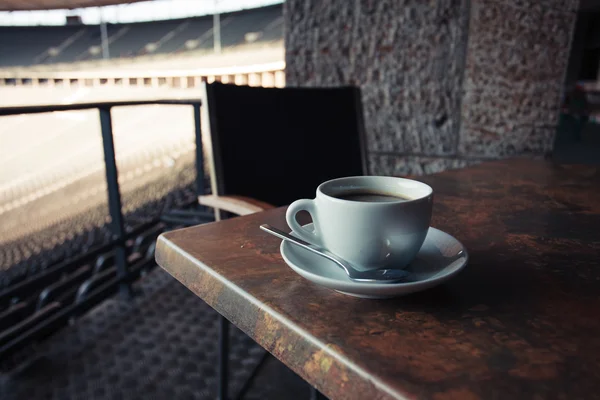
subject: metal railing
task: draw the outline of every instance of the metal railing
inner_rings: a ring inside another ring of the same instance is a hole
[[[201,100],[197,99],[169,100],[120,101],[55,105],[5,107],[0,109],[0,116],[97,109],[100,120],[107,188],[108,203],[111,220],[109,227],[112,236],[108,244],[95,247],[84,253],[49,268],[32,277],[0,291],[0,303],[25,294],[42,289],[43,282],[61,275],[68,265],[82,265],[109,251],[115,251],[116,278],[110,280],[91,292],[83,301],[74,302],[59,308],[52,302],[48,307],[48,314],[42,319],[29,318],[22,324],[9,332],[0,332],[0,359],[11,353],[24,347],[32,341],[44,336],[68,322],[70,318],[81,314],[117,291],[125,298],[131,297],[131,283],[136,276],[154,260],[137,260],[132,265],[128,259],[126,245],[127,241],[160,222],[160,217],[126,232],[124,222],[113,135],[111,109],[115,107],[159,104],[164,105],[188,105],[193,107],[196,148],[196,194],[204,194],[204,179],[200,113]]]

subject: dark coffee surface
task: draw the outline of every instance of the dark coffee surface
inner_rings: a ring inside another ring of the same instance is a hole
[[[391,194],[387,193],[381,193],[373,191],[356,191],[354,192],[347,192],[338,194],[334,196],[339,199],[352,201],[365,202],[389,202],[406,201],[410,200],[409,198]]]

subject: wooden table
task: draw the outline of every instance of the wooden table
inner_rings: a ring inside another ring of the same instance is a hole
[[[399,398],[456,399],[595,398],[600,396],[600,171],[579,166],[559,167],[540,161],[513,159],[421,178],[436,190],[433,225],[455,236],[467,246],[471,259],[466,269],[448,283],[426,292],[390,300],[367,300],[345,296],[310,283],[286,267],[279,253],[280,241],[258,230],[262,222],[285,228],[284,208],[167,233],[159,238],[156,258],[163,268],[302,377],[332,399],[376,399]]]

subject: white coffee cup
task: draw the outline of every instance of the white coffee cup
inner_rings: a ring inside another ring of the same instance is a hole
[[[306,241],[323,247],[363,270],[383,268],[404,268],[414,259],[423,243],[428,231],[431,219],[433,200],[433,191],[431,187],[421,182],[402,178],[373,176],[359,176],[335,179],[323,183],[316,189],[316,199],[303,199],[293,202],[287,210],[286,221],[296,235]],[[314,232],[302,227],[296,220],[297,213],[304,210],[309,212],[313,220]],[[372,198],[379,201],[364,201]]]

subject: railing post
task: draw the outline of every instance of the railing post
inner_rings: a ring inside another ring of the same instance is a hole
[[[217,400],[228,400],[228,389],[229,377],[228,373],[229,355],[229,321],[221,315],[219,315],[219,327],[218,331],[219,335],[218,346],[218,369]]]
[[[205,195],[204,182],[204,172],[203,149],[202,141],[201,124],[200,103],[193,103],[194,117],[194,125],[195,131],[196,151],[196,192],[197,196]]]
[[[127,299],[131,297],[131,288],[129,282],[125,280],[128,273],[128,267],[125,244],[125,231],[117,169],[112,128],[111,110],[109,106],[99,107],[99,112],[105,162],[105,167],[108,195],[108,202],[111,219],[111,230],[113,235],[117,242],[115,249],[115,259],[118,277],[122,279],[120,286],[120,293],[123,298]]]

